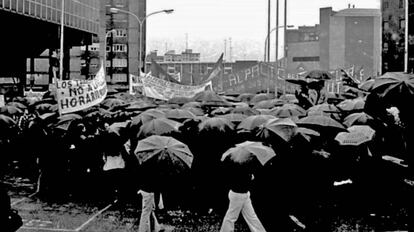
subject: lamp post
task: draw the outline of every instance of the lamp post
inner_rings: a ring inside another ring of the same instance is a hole
[[[139,74],[141,74],[142,58],[142,32],[143,24],[148,17],[159,13],[165,13],[169,14],[173,12],[174,11],[173,9],[169,9],[157,11],[151,13],[147,15],[142,19],[141,19],[135,14],[129,11],[120,9],[118,8],[110,8],[110,10],[112,13],[116,13],[120,12],[125,13],[131,15],[136,18],[139,24],[139,34],[140,32],[139,41],[139,58],[138,56],[139,64]],[[145,60],[144,62],[144,73],[145,71]]]
[[[59,75],[59,79],[62,80],[63,80],[63,60],[64,54],[63,56],[64,50],[64,18],[65,4],[65,0],[62,0],[61,3],[61,21],[60,38],[60,58]]]
[[[268,61],[269,62],[270,60],[270,56],[269,59],[265,59],[267,58],[267,47],[270,34],[274,31],[276,31],[276,29],[284,28],[285,26],[283,25],[284,26],[280,26],[276,28],[276,27],[271,30],[268,34],[265,40],[264,58],[264,61]],[[286,27],[288,28],[292,28],[295,26],[293,25],[287,25]]]

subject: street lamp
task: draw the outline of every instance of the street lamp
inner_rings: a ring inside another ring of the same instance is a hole
[[[283,25],[281,26],[280,26],[276,28],[276,27],[271,30],[267,36],[265,40],[264,58],[264,61],[266,61],[267,49],[267,42],[269,39],[270,34],[277,29],[284,28],[284,25]],[[289,28],[293,28],[295,26],[293,25],[288,25],[285,27]],[[277,57],[276,60],[277,62]],[[269,58],[270,60],[270,57]]]
[[[139,58],[138,56],[139,64],[139,74],[141,74],[142,58],[142,30],[143,24],[148,17],[159,13],[164,13],[169,14],[173,12],[174,11],[173,9],[169,9],[157,11],[151,13],[147,15],[142,19],[141,19],[135,14],[129,11],[124,10],[117,8],[113,8],[113,7],[109,9],[112,13],[116,13],[120,12],[128,14],[134,16],[137,20],[139,24],[139,34],[140,32],[139,41]],[[144,73],[145,71],[145,60],[144,62]]]

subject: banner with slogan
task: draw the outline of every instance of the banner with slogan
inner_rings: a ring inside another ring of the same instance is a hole
[[[129,93],[132,95],[138,94],[142,94],[143,92],[143,84],[141,78],[141,77],[131,74],[129,76]]]
[[[57,80],[56,85],[59,112],[62,114],[74,112],[85,109],[98,104],[105,99],[107,92],[107,87],[105,78],[104,65],[102,64],[100,69],[97,73],[94,79],[90,80]]]
[[[205,83],[201,85],[193,86],[187,85],[183,85],[174,83],[160,79],[149,74],[142,77],[141,78],[143,88],[143,92],[145,96],[157,99],[164,100],[168,100],[175,97],[183,97],[190,98],[194,97],[198,93],[204,91],[206,87],[211,86],[211,81]]]

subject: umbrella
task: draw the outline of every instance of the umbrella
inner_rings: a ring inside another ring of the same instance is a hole
[[[233,109],[226,107],[219,107],[215,109],[210,113],[213,115],[223,115],[228,113]]]
[[[125,108],[125,110],[132,111],[142,111],[153,108],[156,108],[156,105],[154,104],[142,101],[136,102],[129,103],[131,104]]]
[[[250,108],[251,107],[236,107],[238,108],[234,108],[231,112],[232,113],[236,113],[243,114],[249,116],[255,115],[259,115],[261,113],[258,110]]]
[[[272,109],[257,109],[258,112],[259,110],[259,114],[262,115],[273,115],[272,113]],[[273,108],[274,110],[279,107],[274,107],[276,108]]]
[[[365,100],[361,98],[357,98],[353,99],[347,99],[341,102],[336,106],[343,111],[350,111],[363,110],[365,105]]]
[[[58,122],[56,124],[55,122],[55,127],[66,131],[69,129],[73,122],[75,122],[83,118],[79,115],[74,113],[69,113],[71,114],[66,114],[62,115],[58,118]]]
[[[197,116],[190,111],[185,109],[170,109],[165,112],[165,117],[171,119],[188,119],[192,119],[196,117]]]
[[[375,83],[375,79],[372,79],[368,80],[359,84],[358,88],[363,90],[366,91],[370,92],[373,88]]]
[[[157,118],[155,119],[154,119],[144,123],[141,127],[138,133],[138,138],[149,137],[147,136],[156,135],[164,135],[173,132],[178,132],[179,128],[182,124],[173,120],[172,120],[165,118]]]
[[[281,100],[277,99],[273,99],[271,100],[266,100],[255,103],[254,107],[252,108],[257,109],[269,109],[273,108],[277,106],[281,106],[285,103]]]
[[[236,102],[232,103],[233,107],[239,108],[244,107],[249,107],[249,105],[245,102]]]
[[[335,138],[339,143],[341,145],[350,145],[357,146],[366,142],[371,141],[375,133],[375,129],[374,131],[371,127],[364,125],[360,125],[356,126],[352,126],[348,128],[348,132],[339,132]]]
[[[42,104],[35,105],[35,110],[41,114],[50,112],[54,112],[53,107],[55,105],[48,103],[40,103]]]
[[[227,119],[232,122],[240,122],[244,120],[244,119],[248,117],[249,116],[247,116],[243,114],[233,113],[229,113],[231,114],[227,114],[219,116],[219,117]]]
[[[193,155],[189,149],[187,145],[171,137],[154,135],[139,141],[137,147],[134,152],[140,164],[153,160],[158,164],[161,162],[165,162],[168,164],[164,167],[177,168],[184,168],[186,167],[191,168],[192,163],[193,159]]]
[[[101,102],[101,105],[107,109],[110,109],[118,106],[122,106],[126,104],[126,102],[120,99],[114,98],[109,98],[105,99],[105,100]]]
[[[262,126],[258,127],[257,134],[260,137],[268,137],[270,133],[273,133],[277,135],[286,141],[289,141],[296,132],[297,125],[291,119],[287,118],[274,118],[276,119],[271,119],[266,122]]]
[[[342,124],[335,120],[329,117],[321,115],[312,115],[300,119],[296,122],[299,126],[308,127],[325,128],[345,130],[345,128]]]
[[[192,101],[191,98],[181,97],[174,97],[168,100],[169,105],[170,104],[174,104],[183,105]]]
[[[23,114],[23,110],[15,106],[10,105],[6,105],[1,107],[0,108],[0,113],[10,116],[19,115]]]
[[[165,113],[162,111],[158,109],[150,109],[143,112],[139,115],[133,118],[132,119],[132,125],[137,125],[141,123],[143,124],[144,123],[157,118],[165,118]]]
[[[255,95],[256,94],[248,93],[244,93],[240,94],[240,95],[236,97],[236,101],[237,100],[241,102],[249,102]]]
[[[252,157],[256,157],[262,165],[264,165],[272,158],[276,156],[276,153],[270,147],[264,146],[261,142],[257,142],[245,141],[247,142],[240,143],[226,151],[222,156],[221,161],[223,161],[228,157],[233,161],[237,163],[244,163],[249,162],[254,159]]]
[[[306,114],[306,110],[299,106],[294,104],[285,104],[282,106],[277,108],[271,112],[274,116],[282,118],[297,117],[305,116]]]
[[[287,103],[298,103],[298,99],[296,98],[295,94],[283,94],[279,99]]]
[[[250,103],[254,104],[255,103],[266,100],[268,100],[272,99],[272,96],[268,94],[264,93],[260,93],[262,94],[258,94],[253,97],[250,101]]]
[[[347,126],[348,127],[355,125],[364,125],[368,123],[369,121],[373,120],[373,117],[369,115],[364,112],[360,112],[358,113],[354,113],[347,116],[344,120],[343,124]]]
[[[14,121],[11,117],[10,117],[6,115],[0,114],[0,128],[4,129],[9,128],[15,125],[16,125],[15,119]]]
[[[198,126],[200,132],[203,131],[216,130],[224,132],[231,131],[234,129],[234,124],[228,119],[221,117],[216,117],[212,118],[209,118],[205,120],[202,121]]]
[[[335,120],[339,120],[339,115],[340,111],[336,106],[331,104],[323,103],[324,104],[320,104],[310,107],[307,112],[308,116],[313,115],[321,115],[331,117],[335,119]]]
[[[259,126],[267,122],[269,120],[277,118],[271,115],[253,115],[255,116],[250,116],[245,119],[239,124],[238,129],[250,131]]]
[[[192,100],[197,102],[201,102],[203,104],[201,105],[212,106],[230,106],[230,102],[229,104],[225,99],[218,95],[213,91],[207,90],[209,91],[203,91],[195,95]]]
[[[390,97],[396,96],[400,96],[403,94],[407,94],[410,96],[414,96],[414,76],[411,74],[401,73],[391,72],[393,73],[388,72],[381,76],[376,79],[372,91],[378,93],[381,97],[392,96]]]
[[[202,106],[200,102],[196,102],[192,101],[194,102],[189,102],[184,104],[182,107],[183,108],[192,107],[196,108],[200,108]]]
[[[20,102],[10,102],[8,103],[7,104],[7,105],[16,107],[22,110],[27,109],[27,106],[24,104]]]
[[[330,80],[335,78],[332,74],[327,71],[321,70],[313,70],[306,73],[305,78],[308,78],[318,80]]]
[[[131,121],[125,121],[123,122],[116,122],[110,125],[107,130],[111,133],[111,132],[114,133],[119,136],[123,135],[125,130],[127,129],[130,122]]]
[[[181,109],[189,111],[195,115],[197,116],[201,116],[205,115],[205,114],[202,109],[194,107],[185,107],[181,108]]]

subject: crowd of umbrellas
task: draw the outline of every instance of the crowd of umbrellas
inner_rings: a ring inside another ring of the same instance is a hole
[[[383,76],[360,83],[344,81],[344,90],[342,94],[328,94],[326,101],[306,108],[295,93],[275,94],[257,93],[244,93],[229,95],[220,95],[212,91],[204,91],[191,98],[175,98],[165,101],[151,99],[141,96],[109,90],[107,98],[98,105],[79,112],[59,115],[55,95],[49,91],[42,99],[15,98],[0,109],[0,137],[2,146],[7,146],[11,152],[8,156],[9,160],[25,160],[30,163],[40,157],[40,168],[51,169],[50,165],[69,164],[71,170],[83,169],[84,173],[100,172],[102,168],[101,152],[113,143],[129,144],[127,150],[131,169],[145,167],[145,174],[129,171],[130,177],[139,184],[139,178],[160,177],[156,181],[172,206],[195,205],[187,199],[197,199],[197,209],[226,208],[226,162],[246,163],[259,160],[255,187],[257,199],[256,204],[262,206],[258,213],[264,224],[272,224],[272,214],[276,208],[299,214],[304,207],[312,208],[318,202],[327,202],[336,195],[327,196],[343,186],[355,184],[359,191],[381,191],[388,187],[382,178],[389,176],[395,177],[396,173],[383,173],[382,160],[390,160],[403,168],[410,160],[410,131],[411,125],[409,101],[414,98],[414,76],[408,74],[388,73]],[[301,81],[291,81],[299,86],[321,80],[321,74]],[[115,142],[100,140],[107,134],[114,134],[120,139]],[[391,180],[404,179],[405,172],[398,172],[398,176]],[[65,157],[65,161],[56,162],[60,156]],[[266,189],[271,184],[278,190]],[[72,167],[79,164],[82,168]]]

